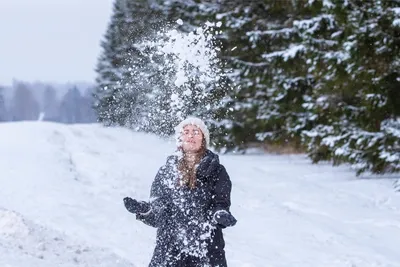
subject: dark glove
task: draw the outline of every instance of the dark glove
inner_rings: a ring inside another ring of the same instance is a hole
[[[213,218],[214,222],[218,225],[222,226],[223,228],[233,226],[235,225],[237,221],[234,217],[233,215],[232,215],[228,212],[224,210],[219,210],[214,214]]]
[[[219,165],[219,161],[218,157],[212,156],[205,156],[200,162],[197,168],[197,174],[203,177],[211,176],[217,169]]]
[[[122,200],[124,200],[124,204],[126,208],[129,212],[137,214],[138,213],[145,213],[149,211],[150,209],[150,204],[146,202],[142,201],[138,202],[138,201],[129,197],[126,197]]]

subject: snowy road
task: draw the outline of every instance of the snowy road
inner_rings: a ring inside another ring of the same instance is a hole
[[[120,129],[105,129],[97,125],[68,126],[50,123],[32,123],[0,124],[0,166],[2,173],[0,180],[0,266],[20,267],[24,266],[94,266],[95,262],[104,264],[99,266],[148,266],[155,240],[155,230],[137,221],[123,207],[122,198],[127,195],[147,200],[150,185],[155,174],[173,148],[173,144],[148,135],[134,133]],[[220,156],[233,182],[232,211],[238,220],[237,226],[225,230],[227,258],[230,267],[276,266],[371,267],[375,266],[400,267],[400,193],[395,193],[390,179],[356,179],[353,174],[344,167],[334,168],[328,165],[311,165],[304,156],[242,155]]]

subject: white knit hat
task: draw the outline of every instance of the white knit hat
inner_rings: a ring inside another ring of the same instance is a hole
[[[206,143],[206,147],[208,147],[210,143],[210,140],[209,131],[203,120],[200,120],[202,119],[195,117],[192,116],[188,117],[177,125],[175,128],[176,139],[177,138],[179,138],[182,132],[184,127],[188,125],[194,125],[198,127],[202,132],[204,136]]]

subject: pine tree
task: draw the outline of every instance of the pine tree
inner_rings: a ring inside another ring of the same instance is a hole
[[[80,92],[78,88],[76,86],[72,88],[66,93],[61,101],[60,110],[60,122],[70,124],[83,122],[82,105],[82,97]]]
[[[142,110],[144,121],[147,127],[141,128],[147,131],[151,131],[161,135],[167,136],[173,133],[174,126],[183,118],[189,115],[197,115],[208,121],[211,127],[215,117],[214,109],[217,109],[217,104],[223,95],[222,91],[226,90],[225,85],[222,89],[223,82],[219,81],[214,84],[208,82],[204,83],[201,79],[207,76],[214,76],[216,67],[208,75],[195,64],[191,64],[188,58],[184,59],[180,53],[181,48],[177,46],[174,51],[157,53],[157,48],[154,49],[154,45],[159,41],[158,46],[160,50],[168,41],[170,46],[174,46],[172,39],[176,37],[176,34],[182,34],[176,44],[188,41],[188,36],[198,35],[199,39],[193,41],[193,43],[205,41],[201,37],[204,33],[198,33],[199,29],[210,28],[206,26],[206,17],[210,15],[217,5],[215,1],[198,2],[177,0],[169,1],[162,1],[156,0],[151,2],[151,8],[155,13],[163,14],[165,22],[158,33],[159,35],[154,37],[153,48],[146,52],[150,59],[149,67],[144,74],[149,77],[146,82],[152,88],[146,95],[146,110]],[[201,54],[206,50],[211,51],[211,49],[204,47],[195,52]],[[179,82],[182,77],[182,71],[188,80],[183,83]],[[176,29],[180,31],[173,36],[169,35],[172,29]],[[185,67],[177,70],[178,65],[184,61]],[[197,53],[188,52],[193,54],[193,58],[199,57]],[[182,21],[182,24],[177,24],[178,19]],[[187,52],[187,47],[183,49]],[[190,46],[194,45],[187,43]]]
[[[234,85],[234,89],[229,92],[219,113],[222,118],[224,131],[228,134],[219,136],[219,146],[231,149],[244,148],[253,142],[272,142],[283,143],[289,138],[297,138],[298,144],[300,128],[296,130],[296,137],[288,133],[289,125],[301,115],[297,110],[301,109],[304,93],[310,90],[311,79],[307,75],[303,68],[305,62],[299,60],[298,53],[301,49],[293,49],[290,44],[298,38],[295,31],[289,27],[294,17],[302,14],[297,10],[296,1],[222,1],[218,12],[214,15],[216,20],[221,21],[223,25],[218,39],[222,47],[220,57],[226,62],[225,71],[229,72],[229,83]],[[292,67],[295,62],[297,68]]]
[[[118,125],[136,128],[141,123],[143,112],[142,114],[141,109],[145,104],[142,96],[152,89],[145,84],[146,75],[144,75],[150,61],[136,45],[142,42],[144,38],[151,36],[157,28],[163,17],[151,11],[147,0],[116,0],[114,4],[113,14],[103,41],[101,45],[103,50],[98,62],[97,69],[98,76],[96,80],[97,84],[94,96],[96,100],[94,107],[98,115],[98,120],[107,125]]]
[[[188,0],[172,0],[168,1],[160,0],[152,0],[151,8],[160,12],[164,15],[168,24],[174,24],[179,18],[183,22],[178,28],[180,31],[189,33],[195,30],[196,28],[204,26],[205,22],[215,22],[215,16],[221,9],[223,1],[219,0],[196,1]]]
[[[51,121],[57,121],[59,118],[59,102],[57,98],[56,92],[54,88],[48,85],[43,93],[43,101],[42,99],[43,105],[42,111],[44,114],[44,120]]]
[[[214,85],[200,80],[208,75],[202,72],[201,67],[190,63],[190,59],[183,59],[185,65],[183,69],[177,71],[179,56],[179,47],[174,51],[161,51],[160,47],[167,42],[165,38],[172,39],[176,36],[168,36],[170,30],[176,27],[184,33],[195,29],[194,24],[189,27],[177,25],[173,15],[179,10],[187,9],[185,13],[193,15],[206,12],[202,5],[188,1],[115,1],[114,12],[103,43],[103,52],[98,65],[98,84],[95,96],[97,100],[95,107],[99,115],[99,120],[107,125],[121,125],[130,127],[138,130],[150,132],[165,136],[170,135],[178,121],[190,114],[213,120],[214,110],[218,108],[219,102],[226,86],[221,89],[222,82],[216,82]],[[179,79],[183,76],[178,72],[183,70],[188,81],[181,85]],[[112,65],[114,54],[118,54],[120,65]],[[194,52],[203,53],[203,49]],[[141,19],[140,24],[135,20]],[[215,73],[208,73],[209,77]],[[193,58],[198,55],[193,53]],[[193,42],[203,41],[199,39]],[[183,39],[188,37],[182,35]]]
[[[331,5],[328,11],[333,19],[337,29],[336,33],[332,35],[333,49],[313,59],[317,82],[314,95],[308,106],[315,118],[316,124],[312,130],[304,132],[310,155],[314,162],[332,159],[336,165],[347,162],[352,164],[358,174],[367,171],[375,173],[398,172],[400,168],[400,122],[399,118],[400,94],[399,90],[400,86],[400,45],[399,41],[400,25],[396,22],[400,15],[398,11],[399,1],[381,1],[338,1]]]
[[[132,27],[132,19],[127,4],[127,0],[116,0],[114,3],[113,14],[104,39],[101,44],[103,51],[99,59],[97,69],[98,76],[96,80],[97,84],[97,89],[94,95],[96,99],[95,108],[98,114],[98,120],[108,125],[117,124],[123,125],[129,121],[130,114],[125,110],[130,108],[130,102],[132,99],[127,96],[125,85],[123,82],[127,75],[129,64],[129,55],[130,43],[128,39],[129,32]]]
[[[309,118],[303,107],[304,100],[312,93],[313,77],[309,72],[306,63],[309,52],[306,45],[302,43],[302,39],[297,27],[297,23],[304,20],[308,20],[315,15],[313,10],[310,6],[304,5],[304,1],[283,1],[277,2],[271,1],[263,7],[268,16],[263,20],[257,19],[259,24],[247,33],[252,50],[257,51],[258,65],[249,67],[246,76],[251,77],[255,71],[258,75],[252,81],[253,87],[250,91],[253,96],[252,100],[255,105],[254,127],[257,140],[269,144],[282,146],[288,143],[296,148],[301,146],[300,137],[301,131],[310,126]]]
[[[3,93],[3,89],[4,88],[0,87],[0,122],[4,122],[8,120],[6,105],[5,100]]]
[[[11,109],[11,114],[10,114],[12,121],[35,120],[37,120],[39,116],[40,107],[34,95],[27,85],[21,82],[17,82],[13,85],[14,89],[14,92],[12,100]]]
[[[93,92],[94,88],[88,87],[90,88],[87,88],[82,96],[81,104],[82,116],[83,123],[93,123],[97,120],[95,112],[93,108],[94,102],[93,96]]]
[[[212,51],[216,52],[217,56],[212,68],[216,75],[219,79],[213,82],[205,84],[199,83],[195,80],[200,76],[195,73],[191,76],[192,81],[188,83],[186,89],[182,88],[175,89],[179,95],[186,91],[191,91],[196,96],[204,95],[201,97],[196,97],[190,102],[190,96],[179,100],[184,103],[187,108],[183,115],[190,114],[199,116],[208,122],[213,139],[215,148],[221,148],[226,147],[232,143],[228,134],[231,130],[234,121],[231,114],[233,102],[231,97],[234,80],[230,79],[233,71],[228,65],[223,57],[223,43],[225,34],[218,24],[216,14],[227,11],[222,9],[225,1],[216,0],[204,1],[185,1],[181,0],[163,1],[156,0],[153,7],[164,13],[168,21],[172,24],[179,19],[183,22],[177,29],[181,32],[186,33],[193,33],[195,29],[203,28],[207,28],[207,34],[211,33],[215,36],[211,42],[213,47]]]
[[[168,2],[164,9],[171,19],[184,18],[183,31],[206,22],[222,22],[223,27],[216,30],[216,47],[222,47],[218,57],[223,60],[225,64],[222,68],[222,72],[226,73],[225,79],[217,86],[224,88],[216,93],[216,99],[220,100],[220,104],[209,111],[214,117],[211,126],[217,148],[233,149],[238,148],[245,148],[249,143],[261,141],[283,143],[290,139],[295,140],[299,146],[301,130],[310,126],[307,120],[308,113],[302,106],[306,94],[310,94],[312,79],[304,68],[306,59],[298,56],[300,49],[294,50],[291,44],[299,40],[299,33],[290,28],[295,16],[312,16],[311,11],[297,8],[305,1],[203,1],[198,3],[177,0]],[[299,127],[299,119],[303,121]],[[294,63],[297,67],[293,68]]]

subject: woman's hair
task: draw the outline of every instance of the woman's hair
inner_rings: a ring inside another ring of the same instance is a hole
[[[203,135],[202,144],[199,150],[196,154],[196,156],[193,164],[189,165],[186,159],[186,156],[184,151],[182,149],[183,156],[178,161],[178,166],[177,166],[179,173],[178,177],[179,177],[178,181],[179,185],[185,185],[192,189],[194,189],[196,185],[196,167],[200,162],[206,152],[206,141],[204,137]]]

